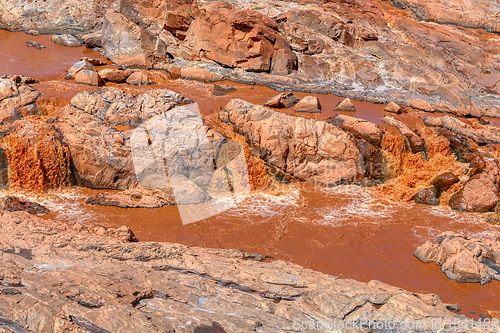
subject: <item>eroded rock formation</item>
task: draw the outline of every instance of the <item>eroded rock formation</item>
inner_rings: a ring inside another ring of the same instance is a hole
[[[441,271],[450,279],[463,283],[479,283],[484,284],[489,282],[493,279],[500,280],[500,243],[499,239],[487,240],[470,239],[462,235],[451,232],[445,232],[437,237],[437,244],[428,242],[417,248],[414,255],[424,263],[434,262],[441,267]]]

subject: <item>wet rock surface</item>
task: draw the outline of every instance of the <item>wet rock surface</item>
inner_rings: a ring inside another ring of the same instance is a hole
[[[264,0],[257,3],[235,1],[230,4],[221,2],[199,3],[188,1],[170,3],[160,0],[154,6],[142,0],[129,1],[112,6],[107,2],[59,0],[53,11],[39,15],[29,12],[22,16],[21,11],[4,11],[0,16],[0,27],[13,31],[32,28],[45,29],[78,25],[95,31],[86,34],[82,39],[87,46],[102,48],[107,57],[117,64],[152,68],[155,64],[173,60],[173,65],[184,68],[204,69],[229,79],[264,84],[284,90],[292,89],[333,93],[355,99],[383,103],[394,102],[400,105],[427,111],[443,111],[465,116],[498,116],[500,104],[498,100],[500,72],[496,62],[500,49],[494,35],[487,31],[498,31],[497,3],[486,0],[475,6],[469,1],[457,0],[453,2],[410,0],[392,2],[366,1],[308,4],[293,1],[281,3],[279,7]]]
[[[231,250],[192,248],[179,244],[165,243],[135,242],[129,228],[109,229],[102,227],[42,220],[27,213],[2,211],[0,231],[2,258],[1,264],[3,285],[0,297],[2,325],[21,331],[51,332],[58,330],[114,332],[202,332],[209,328],[227,332],[248,332],[257,328],[262,332],[304,331],[294,328],[294,319],[301,322],[320,321],[330,318],[345,322],[366,319],[401,322],[423,320],[431,327],[431,321],[439,319],[461,322],[467,318],[449,311],[446,307],[455,308],[443,303],[437,295],[416,294],[376,281],[365,283],[335,277],[312,271],[284,261],[271,261],[260,255]],[[460,326],[448,328],[450,332],[459,332]]]
[[[269,107],[276,108],[288,108],[299,102],[299,100],[293,93],[289,92],[285,92],[278,95],[266,101],[264,105]]]
[[[439,205],[440,201],[440,192],[438,188],[434,187],[429,187],[431,188],[423,189],[416,193],[413,199],[416,203],[430,205]]]
[[[437,243],[426,242],[415,251],[414,255],[424,263],[429,263],[434,262],[441,267],[441,271],[450,279],[462,283],[479,283],[484,284],[490,282],[494,279],[500,280],[500,272],[498,264],[500,260],[500,240],[487,240],[469,239],[459,234],[451,232],[446,232],[437,236]]]
[[[83,92],[73,97],[70,104],[61,110],[58,119],[58,125],[62,132],[70,150],[77,180],[80,184],[94,188],[118,189],[123,190],[133,187],[137,184],[131,153],[130,140],[131,130],[157,115],[167,111],[179,105],[191,103],[191,101],[178,94],[168,90],[155,90],[147,92],[138,96],[126,93],[116,88],[102,88],[94,93]]]
[[[295,105],[294,110],[297,112],[318,113],[320,113],[322,107],[320,103],[318,98],[313,96],[307,96],[302,99]]]
[[[226,105],[225,110],[221,115],[221,119],[234,126],[236,131],[245,135],[248,139],[249,143],[259,150],[261,158],[273,166],[302,180],[314,181],[325,184],[332,184],[352,180],[364,174],[363,157],[357,147],[354,138],[337,127],[322,121],[317,121],[286,115],[261,106],[252,104],[238,99],[233,99]]]
[[[14,121],[22,117],[22,108],[27,108],[34,107],[36,100],[40,97],[40,93],[30,86],[23,83],[22,78],[18,84],[16,76],[8,78],[0,78],[0,124]]]
[[[51,40],[55,43],[61,45],[68,47],[78,47],[82,44],[75,36],[67,34],[62,34],[64,35],[53,35]]]
[[[14,196],[0,197],[0,209],[7,211],[13,212],[20,211],[25,211],[31,214],[38,215],[44,215],[48,213],[49,209],[37,203],[29,201],[24,200]]]

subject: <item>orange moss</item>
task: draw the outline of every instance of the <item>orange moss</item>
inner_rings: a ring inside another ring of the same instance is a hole
[[[9,176],[11,188],[20,189],[37,192],[42,192],[47,189],[69,185],[70,167],[70,156],[68,148],[62,144],[60,135],[56,128],[37,117],[30,117],[18,122],[16,131],[3,139],[3,144],[7,158],[9,162]]]
[[[403,138],[399,135],[386,134],[382,146],[389,164],[389,174],[395,178],[381,185],[374,189],[376,193],[394,200],[401,200],[408,201],[412,199],[415,193],[430,186],[433,179],[440,174],[448,171],[452,172],[458,176],[462,175],[466,169],[466,165],[456,161],[446,139],[436,135],[432,129],[423,128],[420,135],[424,138],[427,150],[427,161],[422,153],[413,154],[405,149]],[[452,194],[456,192],[460,187],[456,184],[443,195],[442,202],[447,203]]]

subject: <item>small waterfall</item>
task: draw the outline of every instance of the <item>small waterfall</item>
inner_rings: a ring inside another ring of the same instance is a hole
[[[3,138],[2,144],[8,164],[8,177],[11,189],[20,189],[35,192],[42,192],[50,188],[56,188],[69,185],[70,172],[70,155],[69,150],[63,142],[63,137],[56,127],[37,117],[30,117],[17,122],[15,130],[11,133]],[[5,168],[2,168],[2,160],[0,155],[0,181],[3,181],[4,172]]]

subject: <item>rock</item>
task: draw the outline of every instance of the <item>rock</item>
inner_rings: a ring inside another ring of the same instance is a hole
[[[51,39],[53,43],[68,47],[78,47],[82,45],[82,44],[75,36],[67,34],[62,34],[64,35],[53,35]]]
[[[287,44],[278,34],[278,26],[275,21],[258,12],[250,10],[240,10],[225,8],[218,8],[208,15],[195,18],[190,25],[184,44],[193,57],[202,56],[227,66],[240,68],[250,71],[260,72],[273,70],[273,72],[280,74],[287,74],[294,61],[295,57]]]
[[[403,111],[401,106],[393,102],[390,102],[384,109],[385,112],[395,113],[397,114],[401,114],[402,112]]]
[[[479,240],[469,239],[461,235],[450,232],[441,233],[437,238],[438,244],[427,242],[421,246],[415,251],[414,255],[422,261],[426,263],[434,262],[441,267],[441,271],[450,279],[462,283],[481,283],[482,285],[489,282],[493,279],[500,280],[500,272],[496,270],[497,264],[500,260],[500,241],[496,240]]]
[[[337,116],[328,118],[327,122],[339,127],[353,135],[358,138],[367,140],[368,141],[375,146],[380,148],[384,132],[379,126],[373,123],[363,119],[344,115],[335,115]]]
[[[175,205],[175,200],[172,191],[166,191],[151,189],[147,189],[133,188],[135,189],[130,189],[117,193],[101,192],[87,199],[86,203],[88,204],[106,206],[112,206],[124,208],[159,208],[168,205]]]
[[[337,111],[346,111],[355,112],[356,110],[352,102],[349,98],[346,98],[337,105],[334,110]]]
[[[21,211],[25,211],[31,214],[38,215],[45,215],[50,211],[45,207],[37,203],[29,201],[25,201],[13,196],[0,197],[0,209],[3,210],[12,212]]]
[[[193,332],[207,332],[208,328],[232,332],[250,332],[256,329],[265,332],[279,332],[293,327],[297,322],[309,324],[312,318],[331,318],[346,325],[360,319],[375,322],[381,318],[396,323],[397,331],[404,332],[403,323],[419,321],[430,328],[433,322],[452,322],[459,327],[448,330],[453,333],[462,332],[467,318],[450,311],[437,295],[428,295],[411,292],[376,281],[366,283],[336,277],[307,269],[295,264],[237,250],[199,248],[165,242],[133,242],[116,239],[121,235],[128,237],[130,228],[114,229],[76,223],[69,223],[36,217],[23,212],[4,212],[0,226],[0,238],[3,259],[0,263],[3,283],[22,283],[21,293],[16,295],[0,295],[3,325],[20,332],[27,331],[53,332],[65,326],[68,331],[117,332],[167,332],[180,331]],[[30,252],[29,260],[16,253],[20,248]],[[49,297],[40,290],[51,291]]]
[[[207,82],[205,83],[211,82],[220,81],[224,79],[224,77],[222,74],[214,73],[205,69],[197,68],[181,68],[180,70],[180,74],[181,78],[189,80],[196,80],[202,82]]]
[[[231,86],[222,85],[218,84],[214,84],[214,88],[212,94],[216,96],[222,96],[227,94],[228,93],[236,91],[236,88],[235,88]]]
[[[100,66],[107,65],[107,63],[98,59],[88,58],[89,57],[84,57],[80,60],[88,61],[87,62],[94,66]]]
[[[318,98],[313,96],[306,96],[295,105],[294,110],[297,112],[319,113],[321,112],[321,108],[322,108]]]
[[[140,71],[135,71],[127,77],[126,82],[131,85],[138,85],[138,86],[154,84],[154,82],[152,81],[145,75]]]
[[[117,65],[126,66],[135,66],[151,68],[156,61],[165,61],[168,57],[165,43],[160,39],[155,37],[132,21],[131,19],[109,8],[105,13],[102,35],[102,46],[105,56]]]
[[[452,186],[456,183],[460,181],[460,179],[451,172],[446,172],[444,173],[439,175],[433,179],[432,184],[434,186],[441,192],[445,192],[446,191]]]
[[[125,93],[117,88],[103,87],[93,93],[83,92],[74,96],[69,104],[60,111],[57,124],[63,134],[71,153],[71,159],[74,166],[74,173],[78,183],[83,186],[101,189],[115,189],[124,190],[137,186],[137,179],[131,153],[130,138],[132,130],[151,118],[164,113],[179,105],[192,103],[192,101],[170,90],[152,90],[137,96]],[[157,187],[162,187],[160,183]]]
[[[36,36],[40,35],[40,32],[37,30],[32,29],[25,32],[28,35]]]
[[[230,124],[234,125],[237,131],[245,136],[250,144],[258,150],[262,159],[271,165],[301,180],[318,182],[324,184],[332,184],[344,181],[351,181],[365,173],[363,159],[352,137],[335,126],[322,121],[316,121],[299,117],[294,117],[237,99],[233,99],[225,106],[225,111],[221,113],[221,119],[225,119]]]
[[[480,145],[495,143],[500,143],[500,130],[492,127],[484,128],[475,128],[456,118],[451,116],[445,116],[441,118],[442,126],[443,127],[450,130],[459,135],[464,136],[473,140]]]
[[[396,127],[404,139],[409,149],[412,153],[416,153],[422,151],[425,147],[425,143],[415,132],[402,122],[394,118],[388,116],[384,116],[381,121],[391,126]]]
[[[433,205],[439,205],[440,201],[440,191],[435,187],[432,187],[421,190],[414,195],[413,199],[416,203],[420,204]]]
[[[76,74],[80,71],[84,70],[91,71],[96,71],[94,66],[87,61],[85,60],[80,60],[80,61],[76,63],[68,70],[65,78],[66,80],[75,79]]]
[[[102,34],[102,30],[100,30],[82,36],[82,41],[85,46],[89,48],[102,48],[103,46],[102,40],[103,38]]]
[[[0,78],[9,79],[13,81],[18,84],[35,84],[40,82],[36,79],[32,77],[23,75],[11,75],[7,74],[0,77]],[[1,97],[0,99],[1,101]]]
[[[299,99],[291,92],[284,92],[266,101],[264,105],[269,107],[278,108],[288,108],[299,102]]]
[[[495,183],[488,177],[484,175],[479,175],[479,177],[475,176],[465,183],[462,189],[457,192],[450,198],[449,203],[450,207],[455,210],[469,212],[487,212],[492,210],[499,201],[500,197]]]
[[[34,104],[41,94],[31,87],[25,84],[17,83],[13,80],[0,78],[0,124],[2,124],[22,118],[22,108],[27,108],[36,104]]]
[[[117,83],[125,82],[130,75],[135,71],[131,69],[116,69],[106,68],[101,70],[98,73],[101,78],[106,81],[109,81]]]
[[[43,45],[42,45],[39,43],[35,41],[31,40],[32,41],[27,42],[27,47],[33,47],[39,49],[47,48]]]
[[[104,85],[104,81],[102,79],[96,71],[82,69],[77,72],[75,76],[75,82],[80,83],[82,83],[94,86],[100,86]]]

